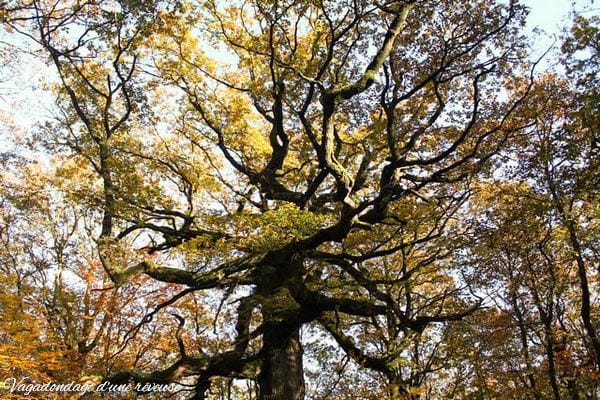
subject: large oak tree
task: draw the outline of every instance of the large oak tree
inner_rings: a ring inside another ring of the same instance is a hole
[[[476,179],[493,170],[496,155],[533,126],[532,107],[525,107],[533,82],[521,30],[527,10],[516,1],[247,1],[243,2],[45,1],[8,2],[0,15],[9,31],[21,33],[39,45],[38,52],[55,70],[56,119],[40,127],[35,141],[60,160],[54,167],[56,189],[87,215],[78,227],[92,238],[95,250],[89,268],[100,266],[112,283],[99,290],[105,292],[144,287],[162,293],[115,342],[104,366],[95,365],[102,379],[114,383],[186,383],[195,398],[202,399],[224,379],[245,379],[256,383],[259,399],[304,399],[306,392],[305,378],[311,363],[322,361],[301,333],[331,343],[327,358],[338,352],[357,369],[386,384],[370,390],[374,396],[417,396],[426,376],[446,363],[435,326],[465,318],[481,306],[480,296],[460,276],[464,250],[471,243],[461,222]],[[171,346],[165,357],[148,348],[157,337]],[[137,352],[136,363],[110,362],[116,357]],[[143,332],[150,325],[159,330],[170,323],[172,328],[155,335]],[[331,396],[340,378],[328,389]]]

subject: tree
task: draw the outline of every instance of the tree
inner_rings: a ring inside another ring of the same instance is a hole
[[[527,11],[516,2],[320,1],[257,1],[242,4],[120,1],[9,2],[1,15],[7,27],[36,41],[56,72],[57,120],[41,128],[37,140],[66,161],[54,169],[69,185],[70,200],[87,210],[96,247],[95,256],[118,291],[140,283],[169,294],[137,326],[148,325],[161,310],[172,309],[178,327],[169,331],[172,357],[151,358],[143,368],[115,368],[98,371],[106,382],[191,383],[195,398],[204,398],[217,378],[255,380],[260,399],[304,399],[305,393],[302,329],[308,326],[330,339],[354,366],[385,382],[379,397],[417,396],[425,377],[443,363],[435,346],[426,347],[434,325],[460,320],[480,307],[480,299],[456,277],[463,233],[457,219],[467,206],[473,180],[490,168],[493,157],[532,123],[520,113],[531,86],[523,38],[518,35]],[[218,340],[199,329],[189,327],[204,307],[211,309]],[[149,336],[129,340],[123,346],[146,346]]]
[[[474,380],[469,389],[474,392],[485,393],[493,392],[496,398],[583,398],[594,397],[595,387],[593,352],[584,349],[587,345],[578,313],[581,294],[568,240],[563,227],[556,218],[549,195],[530,186],[530,182],[495,182],[480,188],[476,206],[486,210],[484,214],[473,211],[473,236],[478,245],[471,247],[468,257],[471,266],[467,279],[479,290],[489,294],[489,313],[499,315],[490,321],[485,315],[469,317],[470,327],[453,328],[453,336],[463,341],[469,340],[475,343],[475,348],[483,348],[480,353],[464,355],[456,354],[452,358],[463,359],[480,373],[468,378]],[[504,376],[500,382],[489,377]]]
[[[479,312],[451,329],[450,342],[458,340],[462,347],[473,347],[481,351],[452,355],[461,380],[463,393],[498,398],[596,398],[598,391],[597,339],[598,311],[597,293],[598,271],[593,267],[598,264],[597,209],[598,170],[596,85],[597,53],[593,45],[597,32],[597,20],[576,16],[572,30],[564,40],[562,62],[568,74],[562,77],[555,73],[542,74],[530,92],[526,112],[535,123],[503,151],[505,162],[493,178],[481,182],[472,198],[469,213],[471,243],[465,255],[468,264],[467,279],[475,289],[487,294],[490,318]],[[501,383],[496,380],[496,376],[504,377]]]

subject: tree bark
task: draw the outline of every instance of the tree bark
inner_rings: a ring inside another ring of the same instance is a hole
[[[299,338],[299,327],[286,327],[281,326],[271,329],[263,335],[263,351],[265,351],[265,356],[258,381],[260,390],[259,396],[259,400],[304,400],[305,392],[305,384],[303,374],[302,347]]]
[[[544,320],[544,327],[546,338],[546,353],[548,364],[548,374],[552,390],[553,396],[555,400],[561,400],[560,392],[558,384],[556,367],[553,346],[554,348],[554,337],[551,326]]]
[[[297,289],[301,284],[303,265],[302,261],[291,257],[273,264],[277,266],[264,268],[257,292],[260,299],[264,329],[262,337],[262,348],[263,358],[261,370],[258,378],[259,392],[259,400],[304,400],[305,394],[305,385],[303,373],[303,351],[300,339],[300,327],[299,316],[301,307],[293,297]]]
[[[422,397],[420,395],[415,393],[411,393],[410,386],[403,382],[397,380],[393,380],[388,387],[388,394],[390,399],[395,400],[418,400]]]

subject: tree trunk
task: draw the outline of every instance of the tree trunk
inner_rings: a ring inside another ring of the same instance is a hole
[[[397,381],[393,381],[388,387],[389,398],[393,400],[416,400],[420,399],[420,395],[415,393],[411,393],[410,387],[406,383]]]
[[[554,341],[553,334],[550,327],[545,326],[546,341],[546,354],[548,362],[548,374],[553,394],[555,400],[561,400],[560,392],[558,384],[556,367],[555,362],[553,346],[554,348]]]
[[[277,328],[271,329],[263,335],[263,350],[266,354],[263,363],[258,382],[260,390],[259,400],[304,400],[305,390],[305,384],[303,374],[302,347],[299,338],[299,327],[290,327],[278,326]]]
[[[300,327],[299,316],[301,308],[294,298],[293,294],[301,283],[301,276],[303,269],[302,261],[293,259],[278,263],[278,267],[270,268],[264,268],[262,278],[257,292],[261,299],[261,311],[263,319],[262,351],[263,359],[261,370],[258,378],[259,392],[259,400],[304,400],[305,392],[305,385],[303,373],[303,350],[300,341]]]
[[[569,378],[567,381],[567,385],[571,399],[572,400],[580,400],[579,394],[578,393],[578,389],[574,378]]]

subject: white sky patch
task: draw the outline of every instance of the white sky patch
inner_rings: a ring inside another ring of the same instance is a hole
[[[536,59],[542,56],[550,47],[554,46],[555,51],[560,48],[560,36],[563,29],[569,30],[572,22],[573,12],[581,13],[585,16],[600,13],[600,8],[594,8],[594,0],[576,0],[572,1],[564,0],[523,0],[521,3],[530,8],[530,12],[527,18],[526,32],[531,42],[531,47],[532,51],[531,58]],[[551,67],[556,64],[555,57],[549,54],[539,67],[543,68]]]
[[[528,18],[528,24],[529,28],[538,27],[549,33],[557,32],[568,23],[568,13],[573,10],[573,6],[570,1],[564,0],[526,0],[522,3],[531,8]],[[585,2],[580,1],[575,5],[576,9],[580,9]]]

